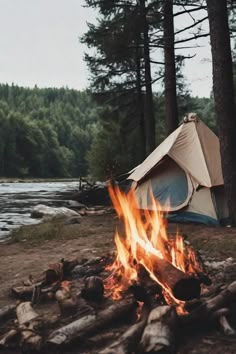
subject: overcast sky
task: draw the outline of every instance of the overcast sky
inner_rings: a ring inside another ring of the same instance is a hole
[[[14,83],[18,85],[32,87],[36,84],[40,87],[58,87],[65,86],[81,90],[87,88],[89,74],[83,61],[83,54],[86,50],[85,46],[80,43],[78,38],[87,30],[86,22],[93,22],[96,16],[93,10],[83,7],[84,0],[0,0],[0,83]],[[193,59],[186,61],[184,72],[193,95],[204,96],[209,96],[212,87],[209,39],[203,39],[198,43],[203,47],[185,52],[196,55]]]

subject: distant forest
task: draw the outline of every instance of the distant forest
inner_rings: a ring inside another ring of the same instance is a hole
[[[97,179],[103,179],[126,172],[140,162],[140,139],[134,106],[118,107],[100,104],[97,95],[93,96],[89,91],[80,92],[66,88],[50,88],[40,89],[36,87],[32,89],[20,87],[13,85],[1,84],[0,92],[0,177],[35,177],[39,178],[91,176]],[[195,111],[211,128],[215,129],[214,104],[212,99],[191,97],[186,89],[179,97],[181,116],[190,111]],[[163,95],[156,93],[154,97],[155,112],[159,111],[156,120],[156,140],[159,144],[165,137],[164,118],[164,99]],[[121,120],[125,120],[125,124],[120,124]]]

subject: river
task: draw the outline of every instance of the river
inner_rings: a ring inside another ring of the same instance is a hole
[[[38,204],[42,204],[50,206],[66,206],[66,196],[79,189],[79,182],[45,182],[29,183],[16,182],[12,183],[0,183],[0,242],[7,239],[12,229],[16,228],[22,225],[36,224],[41,220],[31,218],[31,211],[34,206]]]

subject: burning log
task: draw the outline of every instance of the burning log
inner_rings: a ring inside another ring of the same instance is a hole
[[[176,334],[177,320],[178,318],[174,307],[166,306],[159,306],[152,310],[148,318],[147,325],[144,330],[141,340],[139,349],[141,353],[150,353],[154,354],[169,353],[171,354],[176,352]]]
[[[19,329],[21,333],[21,337],[20,344],[22,350],[27,352],[31,351],[35,352],[40,350],[42,346],[42,337],[37,333],[39,325],[42,321],[39,314],[33,309],[30,302],[25,302],[17,305],[16,312],[18,321]]]
[[[199,279],[180,270],[173,265],[168,261],[152,254],[149,257],[151,261],[153,268],[153,273],[157,279],[169,289],[170,289],[175,298],[180,300],[185,301],[191,300],[195,298],[199,298],[201,289],[200,285],[200,281]],[[139,254],[141,251],[139,249]]]
[[[99,302],[102,300],[104,292],[104,287],[103,282],[101,278],[96,276],[91,276],[85,279],[85,285],[81,292],[81,296],[87,300],[91,301],[95,301]]]
[[[7,305],[0,309],[0,321],[10,316],[11,316],[11,315],[14,311],[16,307],[16,305],[14,304],[10,305]]]
[[[127,315],[133,311],[137,307],[137,303],[132,299],[127,299],[112,305],[106,309],[97,314],[90,314],[83,317],[53,332],[47,342],[47,346],[50,351],[56,350],[60,346],[69,344],[75,340],[83,340],[86,336],[91,335],[97,332],[97,331]]]

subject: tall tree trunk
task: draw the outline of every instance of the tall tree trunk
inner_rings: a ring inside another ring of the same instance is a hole
[[[142,88],[141,69],[141,65],[140,44],[140,38],[137,38],[136,45],[136,72],[137,100],[137,104],[139,115],[139,136],[140,140],[139,147],[140,145],[139,161],[137,162],[142,162],[146,156],[146,137],[145,126],[144,105],[143,95]]]
[[[165,68],[165,107],[166,119],[165,117],[166,125],[166,131],[168,135],[175,130],[178,126],[178,108],[177,104],[176,81],[175,53],[174,48],[174,34],[173,11],[173,0],[165,0],[164,3],[164,46]]]
[[[145,0],[139,0],[140,8],[140,12],[142,20],[142,25],[144,52],[144,56],[145,78],[145,85],[146,91],[145,100],[146,122],[146,153],[148,154],[155,149],[155,122],[153,102],[152,86],[151,71],[150,57],[149,38],[149,28],[146,17],[147,13],[147,9],[146,7]]]
[[[236,225],[236,115],[235,100],[233,78],[232,60],[230,42],[227,8],[227,0],[207,0],[207,6],[209,19],[213,66],[213,89],[215,101],[216,113],[218,122],[222,167],[225,186],[226,197],[228,202],[229,211],[232,223]]]

